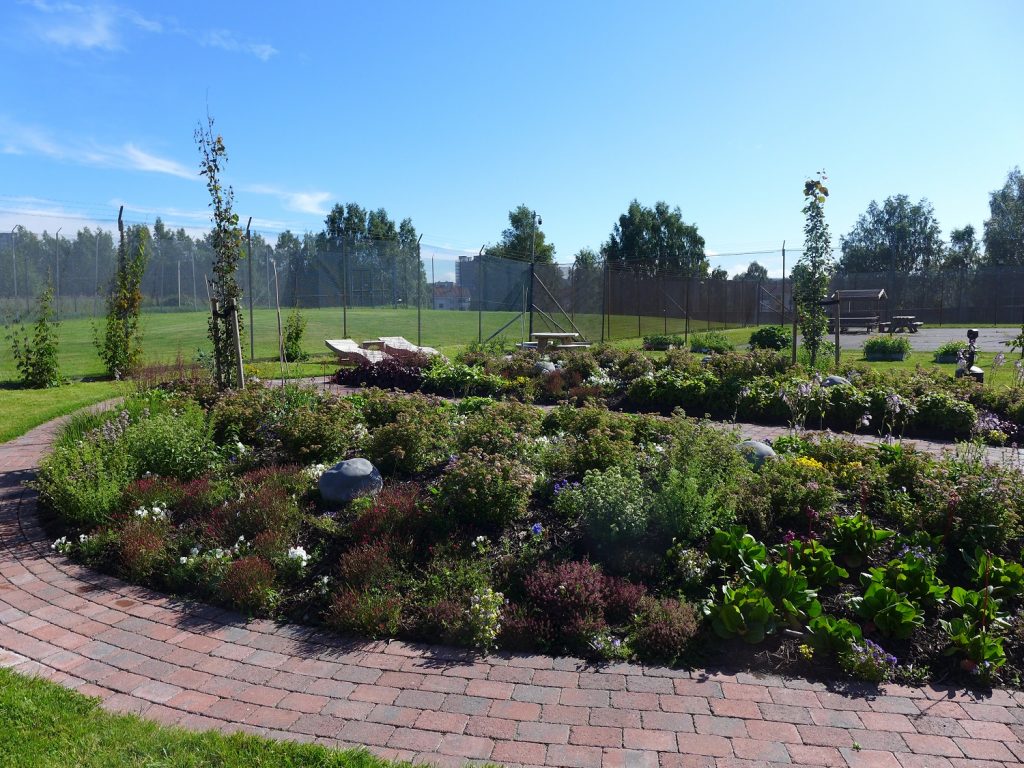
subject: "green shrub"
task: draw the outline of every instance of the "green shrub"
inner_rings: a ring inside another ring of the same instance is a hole
[[[62,524],[71,528],[89,530],[109,522],[112,514],[118,507],[124,490],[137,475],[137,463],[132,452],[119,440],[88,439],[72,446],[58,446],[42,463],[36,483],[43,504],[57,515]]]
[[[204,412],[194,404],[183,407],[176,413],[161,414],[140,420],[127,430],[124,440],[131,451],[141,472],[182,479],[191,479],[216,468],[217,455]]]
[[[783,350],[790,346],[791,342],[791,332],[781,325],[774,326],[764,326],[759,328],[752,333],[750,337],[749,344],[752,349]]]
[[[863,346],[864,355],[890,355],[905,354],[911,352],[911,345],[909,340],[905,336],[889,335],[876,335],[866,340]]]
[[[392,473],[408,477],[440,463],[449,456],[452,437],[452,423],[447,414],[432,408],[421,410],[409,408],[399,411],[392,422],[372,428],[364,443],[366,456],[385,473]]]
[[[947,436],[966,438],[971,435],[977,422],[977,412],[972,404],[945,392],[931,392],[923,395],[915,401],[916,413],[911,417],[910,426],[917,430]]]
[[[829,473],[819,461],[805,457],[798,457],[794,459],[782,459],[763,463],[760,471],[764,489],[768,495],[771,518],[769,524],[801,531],[812,528],[818,517],[829,514],[839,499]]]
[[[404,599],[398,591],[391,589],[371,589],[363,591],[344,589],[336,597],[327,618],[329,624],[336,629],[346,632],[354,632],[374,638],[394,637],[403,626]]]
[[[478,450],[472,449],[450,460],[438,484],[439,503],[453,517],[470,526],[492,529],[502,529],[526,513],[535,477],[525,465],[514,459],[502,456],[485,454]]]
[[[967,351],[968,343],[964,341],[956,340],[945,342],[934,351],[933,358],[937,363],[941,357],[951,357],[956,358]]]
[[[221,445],[238,441],[254,449],[259,460],[309,463],[332,460],[340,457],[354,444],[359,422],[357,411],[350,401],[309,388],[291,386],[273,387],[250,386],[245,389],[226,392],[212,409],[210,419],[215,439]]]
[[[719,332],[713,331],[703,333],[692,334],[690,340],[690,350],[694,353],[717,353],[722,354],[734,351],[734,345],[727,336]]]
[[[474,395],[487,396],[499,394],[504,391],[507,385],[505,379],[499,375],[486,372],[483,367],[476,365],[467,365],[463,363],[453,362],[439,355],[432,358],[429,368],[425,370],[422,387],[424,391],[449,396],[463,396]]]
[[[582,483],[562,487],[556,495],[554,502],[555,511],[567,521],[581,520],[598,549],[609,550],[639,538],[647,531],[649,522],[649,509],[648,496],[637,470],[612,467],[605,471],[589,470],[584,476]]]
[[[644,349],[664,351],[674,347],[681,348],[685,346],[684,336],[676,334],[651,334],[643,337],[643,343]]]
[[[24,325],[11,326],[7,335],[11,345],[12,355],[22,383],[25,387],[40,388],[58,386],[61,382],[58,357],[58,333],[59,323],[54,322],[53,297],[53,284],[48,281],[45,289],[38,299],[38,318],[31,336]]]
[[[676,434],[667,450],[663,449],[667,470],[658,481],[652,502],[652,517],[667,542],[673,539],[686,543],[692,543],[704,538],[714,527],[724,527],[735,521],[738,511],[746,500],[746,489],[756,476],[735,446],[735,437],[710,426],[682,420],[674,420]]]
[[[289,314],[284,325],[283,338],[283,346],[286,362],[295,362],[307,359],[308,355],[303,349],[303,338],[308,322],[297,305]]]

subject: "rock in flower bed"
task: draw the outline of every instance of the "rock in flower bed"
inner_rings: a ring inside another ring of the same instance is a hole
[[[371,390],[344,399],[311,390],[255,388],[223,395],[202,409],[183,387],[131,397],[121,413],[73,419],[44,464],[37,483],[58,552],[132,581],[221,604],[249,614],[326,625],[363,636],[409,638],[478,648],[566,653],[594,658],[707,664],[745,657],[742,649],[761,645],[769,656],[746,654],[754,664],[873,680],[918,681],[929,676],[1013,683],[1024,666],[1020,618],[1024,571],[1019,563],[1024,487],[1018,468],[989,466],[969,453],[941,461],[896,444],[868,448],[840,440],[777,439],[764,462],[752,466],[732,436],[680,415],[669,418],[566,405],[546,412],[517,402],[470,398],[459,403]],[[380,468],[384,487],[340,505],[323,500],[317,483],[330,465],[357,456]]]

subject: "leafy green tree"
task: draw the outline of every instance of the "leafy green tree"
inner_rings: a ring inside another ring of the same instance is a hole
[[[555,246],[546,241],[546,236],[540,226],[540,220],[532,209],[525,205],[521,205],[509,212],[508,217],[510,226],[503,231],[501,239],[497,245],[487,248],[486,252],[489,256],[528,262],[533,258],[539,263],[550,263],[554,262]]]
[[[839,266],[841,274],[886,272],[905,275],[916,272],[925,272],[941,264],[944,250],[941,231],[932,206],[925,198],[913,204],[906,195],[896,195],[885,200],[880,206],[873,200],[847,236],[841,238],[842,255]]]
[[[708,276],[710,280],[724,281],[728,279],[728,271],[724,268],[720,266],[717,266],[712,269]]]
[[[750,263],[745,271],[734,276],[733,280],[748,281],[762,281],[768,278],[767,268],[761,265],[756,260]]]
[[[95,340],[100,357],[109,375],[116,379],[124,378],[138,367],[142,356],[140,318],[142,300],[141,283],[146,268],[148,231],[145,226],[132,226],[127,240],[123,225],[119,220],[119,241],[116,270],[107,299],[107,311],[104,336]],[[132,246],[128,245],[128,238],[132,241]]]
[[[969,224],[960,229],[951,230],[949,238],[949,244],[946,251],[943,267],[952,270],[971,270],[978,266],[981,260],[980,244],[977,239],[974,227]]]
[[[641,205],[634,198],[624,214],[620,216],[601,252],[610,264],[637,269],[650,275],[666,270],[677,272],[690,276],[701,277],[708,274],[709,264],[704,250],[705,240],[699,235],[696,225],[684,223],[679,207],[671,208],[661,200],[652,209]]]
[[[234,195],[231,187],[223,188],[220,178],[222,167],[227,163],[227,153],[222,136],[213,132],[214,120],[208,116],[206,126],[199,124],[194,135],[201,156],[200,175],[205,177],[213,211],[213,226],[209,240],[215,255],[212,267],[213,277],[210,283],[211,295],[224,315],[231,304],[238,305],[241,295],[241,289],[236,279],[237,264],[242,256],[243,233],[238,224],[239,218],[233,210]],[[230,317],[211,314],[209,325],[209,335],[213,344],[215,367],[218,378],[217,384],[221,389],[242,384],[237,379],[238,351],[233,341]],[[237,312],[239,334],[242,330],[242,312]]]
[[[829,229],[824,217],[824,206],[829,192],[824,183],[827,178],[823,171],[817,174],[817,178],[805,180],[804,192],[805,204],[803,211],[805,218],[803,251],[792,271],[793,297],[799,316],[799,323],[804,345],[808,349],[811,367],[816,365],[818,353],[827,328],[827,316],[824,308],[818,303],[826,298],[830,281],[834,270]]]
[[[54,291],[52,280],[48,274],[45,287],[38,300],[38,317],[31,336],[24,325],[19,324],[10,328],[8,338],[11,344],[13,357],[23,385],[32,388],[45,388],[61,385],[58,356],[58,333],[59,323],[55,322],[55,315],[53,307]]]
[[[574,257],[574,266],[578,269],[595,269],[599,267],[600,263],[600,257],[592,248],[584,247],[577,252]]]
[[[1014,168],[1008,175],[1004,186],[999,190],[992,192],[990,198],[990,218],[985,221],[983,237],[987,264],[994,266],[1024,265],[1024,175],[1019,168]]]

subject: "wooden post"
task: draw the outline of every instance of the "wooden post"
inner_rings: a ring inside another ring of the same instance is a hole
[[[244,370],[241,342],[239,327],[238,316],[239,308],[236,300],[232,299],[229,305],[230,327],[233,337],[237,379],[239,389],[245,389]]]

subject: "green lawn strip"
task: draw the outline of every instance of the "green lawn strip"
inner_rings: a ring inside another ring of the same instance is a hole
[[[124,394],[129,391],[130,385],[124,382],[108,381],[76,382],[59,387],[44,389],[3,388],[12,386],[10,382],[0,383],[0,442],[5,442],[23,434],[34,427],[87,406]]]
[[[332,750],[321,746],[277,741],[243,734],[225,735],[212,731],[197,733],[178,728],[164,727],[135,716],[108,714],[100,708],[98,701],[37,678],[28,678],[0,668],[0,764],[25,768],[45,768],[61,766],[91,767],[204,768],[209,766],[249,768],[383,768],[409,764],[381,760],[362,750]]]

